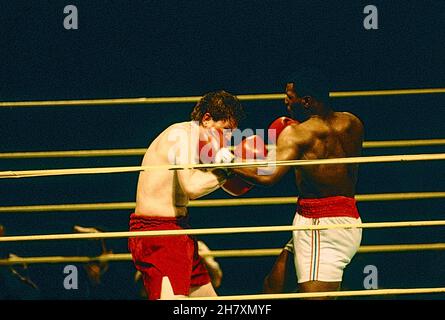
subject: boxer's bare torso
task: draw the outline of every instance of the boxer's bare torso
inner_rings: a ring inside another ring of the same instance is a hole
[[[198,198],[217,189],[222,182],[223,177],[217,176],[214,172],[189,169],[191,170],[177,170],[155,169],[140,172],[138,181],[135,213],[141,215],[163,217],[179,217],[187,214],[187,206],[190,199]],[[175,123],[163,131],[149,146],[143,159],[142,166],[184,164],[197,163],[197,149],[196,145],[200,128],[197,124],[190,122]],[[222,121],[217,121],[215,127],[227,127],[226,123]]]
[[[359,119],[350,113],[342,112],[332,112],[327,117],[312,116],[306,121],[298,125],[294,125],[286,131],[283,132],[286,141],[285,145],[291,148],[294,141],[298,153],[296,158],[305,160],[339,158],[360,156],[362,147],[363,137],[363,127]],[[325,165],[303,166],[295,168],[296,182],[299,192],[300,197],[305,198],[317,198],[333,196],[342,196],[353,197],[355,194],[355,186],[357,181],[358,165],[348,164],[336,164],[334,165]]]

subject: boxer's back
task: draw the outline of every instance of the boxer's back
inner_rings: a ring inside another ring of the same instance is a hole
[[[352,114],[340,112],[333,112],[331,116],[325,118],[313,117],[299,125],[301,130],[305,130],[308,134],[309,139],[305,146],[301,152],[300,159],[321,159],[351,157],[360,156],[363,139],[363,127],[359,119]],[[305,166],[297,168],[296,173],[296,182],[300,192],[300,196],[304,198],[315,198],[342,195],[352,197],[355,195],[355,188],[357,177],[358,165],[353,165],[339,164],[337,165],[323,165]]]

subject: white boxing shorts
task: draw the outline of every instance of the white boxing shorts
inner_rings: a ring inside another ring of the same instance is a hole
[[[340,228],[338,229],[316,230],[299,230],[293,232],[294,258],[297,277],[299,283],[310,281],[335,282],[341,282],[344,268],[348,265],[360,246],[362,235],[362,228],[350,228],[348,229]],[[320,199],[304,199],[298,203],[297,210],[293,223],[294,226],[326,225],[341,224],[352,224],[361,223],[355,204],[355,200],[351,198],[341,197],[331,197]]]

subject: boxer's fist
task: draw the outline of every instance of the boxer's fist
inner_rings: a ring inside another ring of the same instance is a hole
[[[260,136],[254,135],[244,139],[240,144],[236,146],[234,151],[235,155],[243,161],[248,161],[265,159],[267,155],[267,150],[263,139]],[[221,187],[225,191],[233,196],[238,196],[242,195],[246,193],[253,188],[253,185],[244,180],[240,176],[234,175],[228,179]]]

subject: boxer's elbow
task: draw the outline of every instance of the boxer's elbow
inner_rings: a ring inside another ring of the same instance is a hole
[[[213,186],[215,185],[209,186],[204,186],[201,184],[188,184],[187,187],[183,188],[183,190],[187,196],[190,200],[194,200],[204,196],[212,192],[217,189],[220,185]]]
[[[188,192],[187,195],[190,200],[195,200],[201,197],[202,196],[201,194],[196,192],[197,193],[192,192]]]
[[[218,178],[214,175],[210,173],[204,174],[200,172],[194,172],[196,173],[186,176],[181,176],[179,181],[182,190],[189,199],[193,200],[199,198],[208,194],[212,192],[218,188],[220,184]]]
[[[199,198],[205,195],[205,193],[199,188],[186,188],[188,189],[184,190],[187,196],[190,200],[194,200]]]

